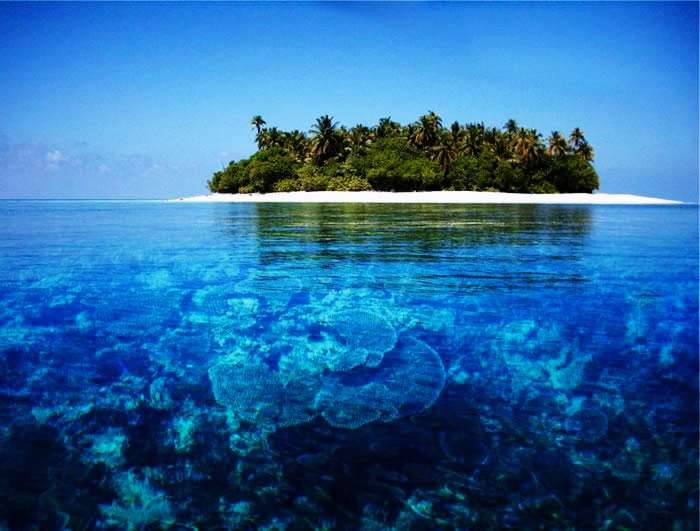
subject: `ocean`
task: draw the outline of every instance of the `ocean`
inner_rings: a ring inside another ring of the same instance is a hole
[[[698,206],[652,206],[265,204],[185,204],[132,201],[0,201],[0,529],[698,529]]]

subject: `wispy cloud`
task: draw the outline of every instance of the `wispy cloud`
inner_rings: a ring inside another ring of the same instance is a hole
[[[15,142],[5,135],[0,135],[0,198],[108,198],[167,197],[184,193],[200,192],[204,179],[203,169],[191,164],[177,164],[156,160],[142,154],[100,153],[84,142],[71,145],[55,145],[42,142]]]
[[[46,155],[46,159],[48,162],[48,168],[53,169],[57,168],[61,163],[67,162],[70,159],[60,151],[56,149],[49,151]]]

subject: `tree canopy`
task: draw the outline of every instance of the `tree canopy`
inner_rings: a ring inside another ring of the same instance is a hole
[[[340,125],[329,115],[318,117],[308,133],[297,130],[287,132],[271,126],[258,114],[250,122],[255,133],[258,151],[249,158],[231,162],[207,182],[211,192],[239,193],[335,190],[349,191],[372,190],[391,191],[464,190],[530,193],[581,192],[590,193],[599,188],[599,178],[593,166],[594,150],[578,126],[567,136],[555,130],[545,139],[537,130],[522,127],[511,119],[502,128],[488,127],[481,123],[453,123],[446,127],[439,115],[431,111],[405,127],[389,117],[381,118],[374,127],[359,124],[350,128]]]

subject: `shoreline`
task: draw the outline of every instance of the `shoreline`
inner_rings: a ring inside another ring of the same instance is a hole
[[[556,194],[526,194],[495,192],[455,191],[411,192],[389,192],[367,191],[355,192],[333,191],[321,191],[317,192],[291,192],[260,194],[233,194],[217,193],[164,200],[168,202],[204,203],[367,203],[390,204],[555,204],[582,205],[681,205],[686,203],[679,201],[629,194],[586,193]]]

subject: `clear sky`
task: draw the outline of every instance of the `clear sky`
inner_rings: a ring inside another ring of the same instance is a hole
[[[551,3],[439,4],[435,3],[103,4],[0,4],[0,197],[164,197],[205,192],[205,180],[226,162],[249,155],[254,149],[249,117],[261,113],[271,126],[308,129],[315,117],[328,112],[343,124],[372,123],[384,115],[405,123],[432,109],[446,121],[480,121],[499,127],[510,118],[544,133],[581,127],[596,150],[596,167],[601,177],[601,191],[636,193],[698,201],[698,3],[685,3]]]

